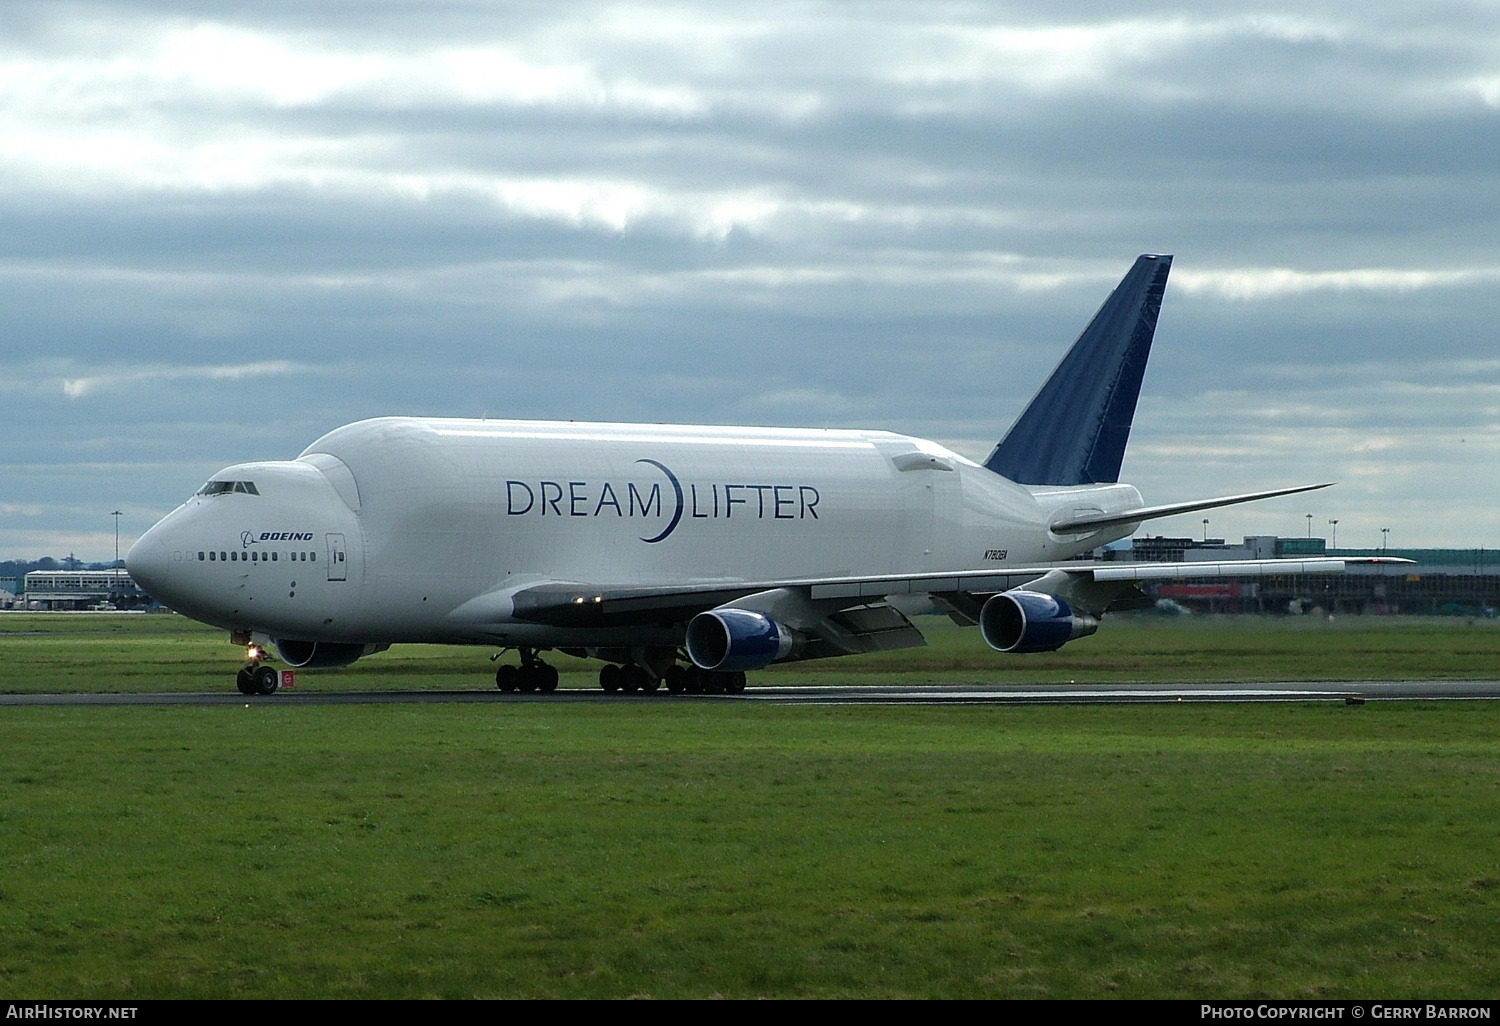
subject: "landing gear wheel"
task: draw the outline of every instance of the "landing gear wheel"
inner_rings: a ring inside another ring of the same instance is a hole
[[[255,666],[246,666],[239,670],[236,679],[236,684],[240,693],[246,695],[259,694],[254,674]]]
[[[688,688],[688,683],[692,670],[680,665],[672,665],[664,675],[664,681],[669,692],[673,694],[679,694],[685,692]]]
[[[253,679],[256,686],[256,694],[267,696],[275,693],[280,686],[280,674],[273,666],[263,665],[254,670]]]
[[[538,663],[536,667],[538,674],[537,691],[548,693],[556,691],[559,681],[558,669],[550,665]]]
[[[497,667],[495,678],[497,688],[503,692],[551,692],[557,688],[559,677],[557,669],[539,660],[535,649],[523,647],[520,651],[521,661],[519,666],[507,664]]]
[[[605,692],[612,693],[619,691],[622,685],[621,679],[623,668],[619,664],[610,663],[602,667],[599,673],[600,686]]]
[[[641,668],[633,664],[628,664],[621,667],[621,672],[619,678],[621,690],[628,693],[633,693],[639,690],[640,684],[643,674]]]
[[[621,686],[623,690],[630,692],[654,690],[658,685],[657,680],[648,669],[638,664],[633,663],[622,667]]]

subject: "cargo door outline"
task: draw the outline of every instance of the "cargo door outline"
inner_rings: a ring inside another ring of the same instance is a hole
[[[327,575],[330,582],[347,580],[347,549],[345,543],[345,536],[341,533],[329,533],[325,535],[327,543]]]

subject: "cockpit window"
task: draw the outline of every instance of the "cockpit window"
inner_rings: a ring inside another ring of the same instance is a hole
[[[196,494],[202,496],[211,496],[234,492],[243,493],[253,495],[260,495],[254,482],[246,481],[219,481],[211,480],[201,487]]]

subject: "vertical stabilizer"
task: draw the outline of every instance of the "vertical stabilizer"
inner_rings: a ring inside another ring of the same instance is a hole
[[[1035,485],[1070,485],[1117,482],[1171,264],[1171,255],[1141,255],[985,463],[986,467],[1017,483]]]

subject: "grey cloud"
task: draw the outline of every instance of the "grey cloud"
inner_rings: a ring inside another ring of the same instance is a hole
[[[366,4],[180,3],[124,2],[5,5],[0,60],[51,70],[68,88],[47,97],[17,91],[0,108],[12,145],[0,148],[0,358],[28,387],[0,392],[10,506],[0,506],[0,555],[37,555],[34,508],[47,510],[57,536],[97,540],[96,499],[131,503],[137,532],[219,466],[242,459],[293,455],[321,432],[356,417],[395,413],[877,426],[946,439],[982,457],[1139,251],[1178,254],[1127,471],[1164,498],[1282,484],[1351,469],[1350,501],[1457,545],[1500,529],[1478,484],[1453,471],[1491,447],[1496,258],[1500,16],[1482,4],[1208,4],[1169,17],[1128,3],[676,5]],[[97,65],[118,48],[149,56],[156,31],[196,26],[248,34],[310,61],[369,57],[375,70],[322,90],[146,66],[102,89]],[[484,45],[510,55],[538,88],[462,90],[411,57]],[[300,368],[236,379],[152,371],[258,365]],[[1413,505],[1424,466],[1453,501]],[[124,385],[67,397],[60,382],[94,377]]]

